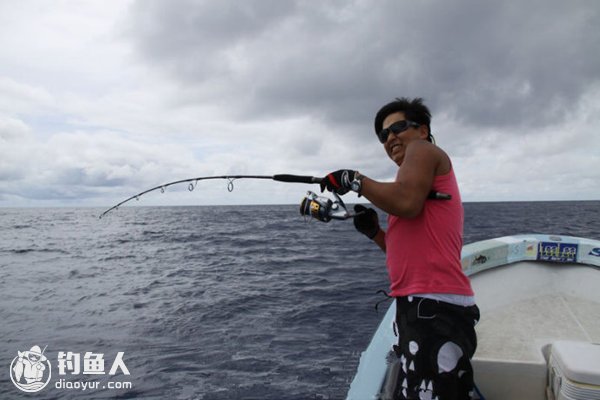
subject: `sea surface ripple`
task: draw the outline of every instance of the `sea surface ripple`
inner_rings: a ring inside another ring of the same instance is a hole
[[[135,398],[146,399],[344,399],[362,352],[368,344],[386,307],[376,313],[374,305],[384,297],[376,291],[388,288],[384,255],[371,242],[355,231],[350,221],[325,223],[304,221],[296,206],[124,207],[99,220],[101,210],[92,208],[0,209],[0,367],[0,399],[26,399]],[[524,233],[545,233],[600,238],[600,202],[533,202],[525,203],[465,203],[465,243],[506,235]],[[55,364],[60,351],[104,353],[108,369],[119,351],[132,375],[98,376],[69,374],[60,378],[105,384],[110,379],[133,382],[129,390],[87,390],[46,388],[32,396],[18,391],[9,380],[9,367],[16,354],[35,345],[48,346],[45,355]]]

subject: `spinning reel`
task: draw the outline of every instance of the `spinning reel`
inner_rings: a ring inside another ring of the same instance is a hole
[[[318,195],[312,191],[308,191],[306,196],[302,199],[300,207],[300,214],[304,216],[309,216],[323,222],[328,222],[334,219],[337,220],[344,220],[352,218],[359,214],[350,212],[342,200],[337,193],[333,192],[335,199],[334,201],[326,197]]]

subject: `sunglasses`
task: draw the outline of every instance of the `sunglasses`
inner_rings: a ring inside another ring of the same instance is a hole
[[[402,120],[396,122],[392,124],[387,128],[381,130],[377,135],[379,140],[382,144],[386,142],[390,133],[397,134],[405,131],[411,127],[416,127],[414,128],[421,126],[417,123],[409,120]]]

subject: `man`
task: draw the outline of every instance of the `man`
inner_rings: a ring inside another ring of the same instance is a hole
[[[28,384],[39,382],[43,379],[44,371],[47,367],[43,364],[47,359],[43,354],[43,352],[39,346],[35,345],[28,351],[22,352],[18,351],[18,359],[13,369],[17,382],[20,382],[22,376]]]
[[[376,211],[357,205],[355,209],[362,212],[354,220],[356,228],[373,240],[385,252],[392,296],[396,298],[396,323],[399,333],[398,345],[394,349],[401,365],[394,395],[398,399],[470,399],[473,391],[473,373],[470,361],[476,349],[476,338],[474,327],[480,316],[469,280],[462,271],[460,258],[463,228],[463,208],[451,161],[447,154],[433,143],[430,127],[431,114],[420,98],[414,99],[400,98],[382,107],[375,117],[375,131],[388,156],[399,168],[394,182],[388,183],[378,182],[352,170],[341,170],[330,173],[323,179],[322,188],[342,194],[352,190],[367,198],[372,204],[389,214],[387,233],[380,228]],[[432,199],[430,195],[433,191],[451,195],[449,200]]]

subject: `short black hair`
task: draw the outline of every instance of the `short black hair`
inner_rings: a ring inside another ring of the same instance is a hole
[[[409,99],[405,97],[401,98],[397,98],[393,101],[383,106],[377,113],[375,117],[374,124],[375,132],[376,134],[381,131],[385,118],[391,114],[398,112],[403,112],[406,118],[421,125],[427,125],[429,132],[428,141],[433,142],[430,125],[431,121],[431,113],[427,106],[424,105],[422,98]]]

